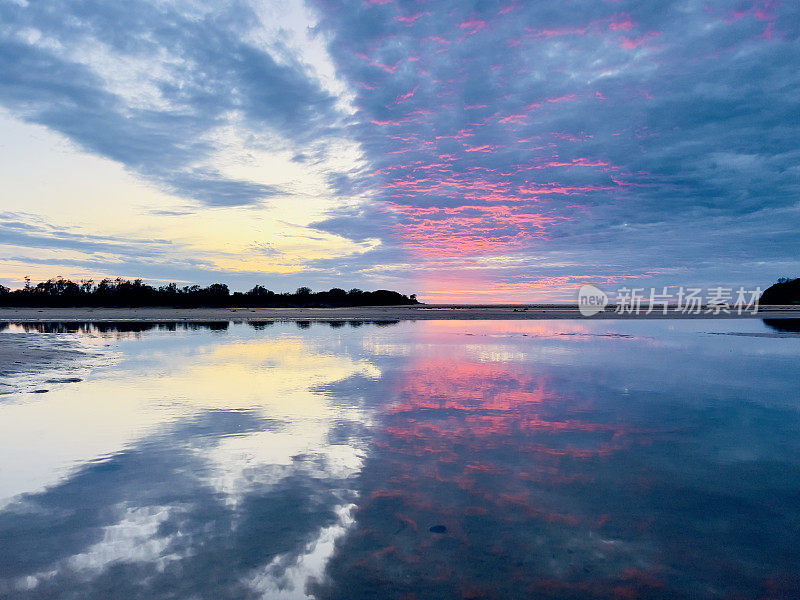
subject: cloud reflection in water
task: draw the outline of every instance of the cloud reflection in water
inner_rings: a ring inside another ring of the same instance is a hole
[[[313,389],[351,376],[378,377],[381,372],[369,362],[312,350],[300,337],[216,340],[203,333],[174,339],[161,336],[120,343],[125,358],[117,368],[81,383],[54,391],[45,400],[3,405],[4,456],[20,455],[22,476],[2,486],[7,505],[0,515],[0,534],[5,543],[0,558],[0,592],[50,598],[59,590],[73,590],[78,597],[137,597],[141,592],[153,598],[175,593],[180,597],[236,598],[269,596],[301,597],[308,576],[319,576],[336,539],[352,521],[349,514],[357,494],[353,481],[363,462],[364,442],[359,438],[329,439],[346,422],[368,423],[359,407],[334,406],[331,397]]]
[[[3,458],[3,495],[7,500],[0,514],[0,596],[19,598],[303,598],[645,598],[792,597],[800,588],[795,575],[800,558],[792,532],[800,522],[800,447],[794,387],[798,374],[796,339],[708,333],[760,333],[767,327],[755,321],[730,323],[692,322],[423,322],[381,327],[331,327],[315,323],[301,329],[291,324],[233,325],[224,331],[155,329],[126,336],[103,331],[122,358],[116,366],[100,368],[83,382],[56,387],[48,395],[0,404]]]

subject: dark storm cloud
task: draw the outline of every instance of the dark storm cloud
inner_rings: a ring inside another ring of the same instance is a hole
[[[339,121],[332,96],[323,91],[302,65],[276,41],[273,51],[281,59],[245,41],[247,31],[260,26],[250,7],[240,2],[218,11],[147,2],[121,4],[74,0],[45,3],[0,3],[0,103],[17,116],[58,131],[88,151],[114,160],[171,192],[209,205],[226,206],[258,203],[281,192],[274,187],[229,178],[211,169],[196,166],[219,149],[210,136],[236,113],[253,136],[274,134],[301,144],[327,134]],[[84,61],[88,58],[102,62],[106,56],[132,63],[140,61],[164,72],[150,81],[133,81],[134,86],[152,84],[159,101],[155,106],[124,96]]]

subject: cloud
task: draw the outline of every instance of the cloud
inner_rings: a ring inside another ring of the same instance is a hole
[[[664,268],[692,268],[699,260],[727,264],[718,275],[739,273],[730,256],[748,255],[754,266],[758,258],[789,261],[799,239],[782,226],[783,218],[795,219],[800,182],[797,177],[798,97],[798,7],[792,3],[618,2],[581,2],[569,9],[529,2],[504,10],[492,3],[443,2],[427,8],[431,14],[408,23],[406,3],[333,3],[316,1],[336,66],[357,92],[355,134],[369,162],[364,177],[375,201],[370,211],[336,210],[318,227],[347,235],[374,236],[431,267],[444,260],[462,261],[465,269],[482,257],[520,257],[585,255],[572,266],[572,275],[597,275],[596,260],[613,264],[601,275],[646,274]],[[486,268],[490,285],[505,276],[496,265]],[[597,252],[615,256],[614,260],[597,259]],[[752,223],[751,234],[737,224]],[[560,275],[548,270],[538,276]]]
[[[0,68],[4,75],[0,84],[0,103],[20,118],[44,125],[63,134],[83,149],[119,162],[132,171],[172,193],[212,206],[254,205],[282,193],[277,187],[229,178],[207,163],[222,143],[214,137],[216,129],[234,123],[248,131],[253,145],[280,140],[299,147],[330,135],[342,122],[333,96],[322,88],[310,71],[275,39],[269,49],[247,41],[247,33],[260,25],[249,6],[238,2],[224,9],[149,2],[128,6],[77,0],[63,0],[57,3],[20,5],[4,3],[0,6]]]
[[[380,240],[381,248],[334,261],[312,260],[315,286],[334,274],[357,280],[391,265],[421,265],[420,270],[462,266],[461,280],[481,270],[475,286],[505,285],[507,275],[543,282],[567,275],[536,260],[572,265],[569,277],[652,277],[666,271],[703,279],[711,276],[700,263],[716,264],[714,279],[739,277],[745,263],[753,273],[745,283],[772,277],[776,268],[798,270],[796,228],[786,230],[786,218],[795,224],[800,190],[797,112],[800,107],[800,8],[796,3],[762,0],[577,2],[569,8],[541,3],[439,2],[423,8],[409,2],[311,1],[317,23],[303,35],[310,54],[329,52],[323,78],[279,27],[265,27],[269,12],[240,2],[224,8],[201,3],[159,2],[120,6],[86,0],[59,0],[50,4],[0,3],[0,102],[15,116],[57,130],[85,150],[115,160],[159,188],[206,206],[260,206],[265,202],[288,202],[304,186],[291,182],[248,179],[231,156],[245,152],[262,158],[276,148],[318,177],[328,208],[313,226],[357,242]],[[538,263],[535,274],[521,270]]]
[[[92,255],[109,254],[140,259],[163,257],[177,248],[175,243],[166,239],[135,240],[119,237],[70,231],[62,227],[56,226],[34,215],[23,213],[7,213],[0,213],[0,246],[75,251]]]

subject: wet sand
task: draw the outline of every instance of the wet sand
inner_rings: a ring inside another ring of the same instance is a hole
[[[0,308],[0,322],[88,322],[141,321],[170,322],[271,321],[384,321],[407,320],[580,319],[643,319],[666,318],[680,319],[757,318],[800,318],[800,306],[773,306],[760,308],[758,313],[728,314],[712,315],[704,310],[699,314],[685,314],[671,309],[666,315],[660,309],[648,314],[617,314],[612,306],[591,317],[582,317],[576,305],[567,304],[489,305],[426,304],[415,306],[394,306],[339,308],[137,308]]]
[[[54,385],[71,382],[79,378],[76,374],[95,355],[88,353],[77,344],[75,338],[59,335],[34,335],[0,332],[0,396],[17,391],[45,391]]]

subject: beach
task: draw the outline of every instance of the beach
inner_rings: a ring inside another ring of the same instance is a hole
[[[338,308],[181,308],[159,307],[127,308],[0,308],[0,322],[104,322],[127,321],[156,322],[291,321],[362,321],[435,320],[506,320],[555,319],[716,319],[765,318],[773,319],[800,318],[800,306],[776,306],[760,307],[757,313],[745,312],[737,314],[734,310],[716,315],[704,309],[699,313],[686,313],[670,309],[666,314],[660,309],[647,313],[644,309],[637,313],[618,314],[612,306],[590,317],[582,316],[576,305],[562,304],[469,305],[459,304],[421,304],[409,306],[373,306]]]
[[[80,373],[89,365],[91,360],[98,357],[98,350],[90,350],[74,336],[66,335],[32,335],[21,333],[3,333],[0,348],[0,395],[25,390],[33,391],[47,389],[53,384],[69,383],[79,378]]]

